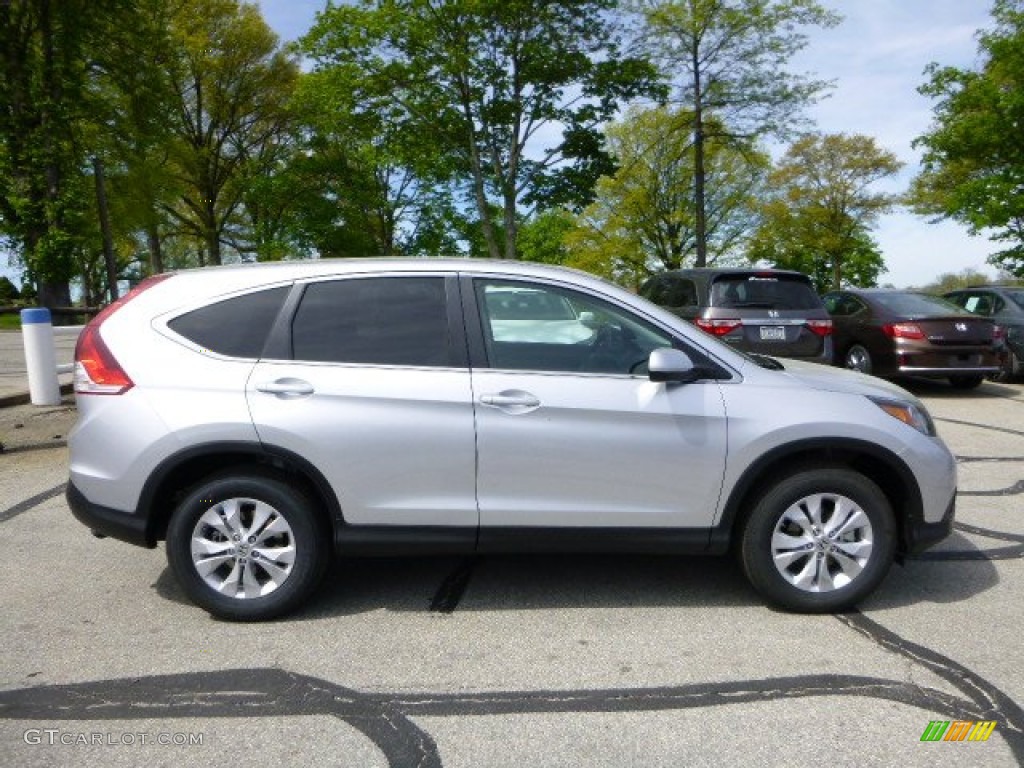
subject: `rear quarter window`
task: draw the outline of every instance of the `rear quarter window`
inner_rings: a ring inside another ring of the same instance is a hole
[[[203,348],[225,356],[245,358],[259,358],[271,328],[289,291],[290,286],[281,286],[219,301],[181,315],[167,322],[170,329]]]

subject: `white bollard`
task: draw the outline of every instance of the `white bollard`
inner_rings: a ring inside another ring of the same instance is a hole
[[[60,405],[61,399],[54,345],[54,337],[50,311],[46,308],[31,308],[20,311],[25,357],[28,375],[30,398],[32,405]]]

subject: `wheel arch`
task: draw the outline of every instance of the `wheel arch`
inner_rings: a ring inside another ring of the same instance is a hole
[[[911,469],[894,453],[876,444],[855,439],[813,438],[780,446],[762,455],[744,471],[724,504],[722,518],[716,527],[717,541],[712,541],[713,549],[724,550],[736,541],[755,500],[764,490],[784,477],[800,471],[836,467],[851,469],[865,475],[877,485],[889,501],[896,519],[899,533],[898,552],[906,551],[909,543],[908,530],[912,522],[923,520],[923,502],[919,486]]]
[[[171,515],[186,492],[204,479],[230,468],[250,468],[279,475],[302,490],[311,500],[333,534],[335,527],[342,519],[341,508],[336,496],[323,474],[312,464],[291,451],[273,446],[241,442],[214,442],[188,448],[165,459],[149,477],[141,492],[138,508],[147,511],[146,542],[150,546],[165,538]]]

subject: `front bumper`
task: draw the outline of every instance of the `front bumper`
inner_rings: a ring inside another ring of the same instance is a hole
[[[936,544],[949,536],[952,531],[955,514],[956,495],[955,491],[941,520],[932,524],[921,519],[914,519],[909,517],[905,520],[903,541],[904,545],[903,554],[910,554],[918,553]]]
[[[73,484],[69,482],[66,491],[67,502],[75,517],[99,536],[108,536],[140,546],[151,548],[156,546],[155,539],[149,530],[148,520],[144,517],[91,503]]]

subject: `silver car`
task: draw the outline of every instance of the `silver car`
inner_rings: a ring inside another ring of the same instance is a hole
[[[240,620],[267,619],[297,608],[317,586],[332,557],[387,554],[583,551],[722,554],[733,546],[753,587],[771,604],[806,613],[844,610],[877,588],[897,553],[923,549],[949,534],[954,516],[955,464],[922,404],[906,391],[879,379],[809,363],[747,357],[652,303],[584,273],[533,264],[458,260],[322,260],[192,270],[157,276],[102,313],[82,332],[76,353],[77,423],[70,437],[71,466],[67,497],[73,513],[94,532],[151,548],[164,539],[170,566],[189,598],[216,616]]]

